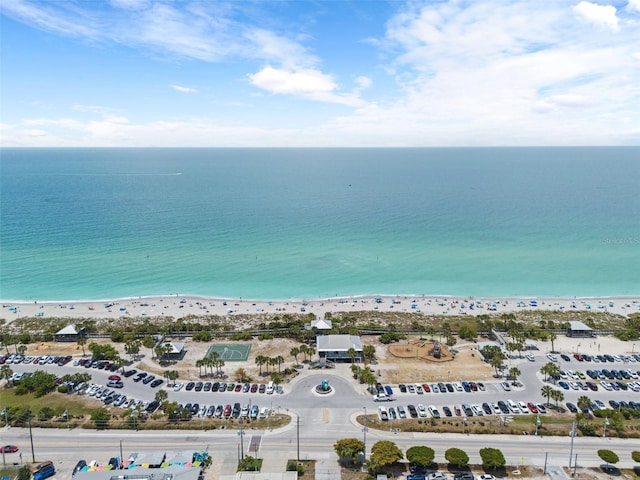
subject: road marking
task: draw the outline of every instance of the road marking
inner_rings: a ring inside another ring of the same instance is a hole
[[[330,410],[327,408],[323,408],[321,414],[321,419],[323,424],[329,424],[330,422]]]

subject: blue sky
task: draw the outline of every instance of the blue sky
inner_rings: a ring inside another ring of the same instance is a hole
[[[640,0],[601,1],[535,0],[344,1],[66,0],[4,0],[0,3],[1,79],[0,133],[2,146],[464,146],[489,145],[640,145]]]

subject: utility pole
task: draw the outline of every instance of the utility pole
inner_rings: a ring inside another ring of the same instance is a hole
[[[33,440],[32,431],[31,418],[29,415],[28,419],[29,429],[30,440],[32,455],[32,460],[35,464],[35,456]]]
[[[363,451],[363,456],[364,460],[363,461],[363,465],[366,465],[366,434],[368,429],[367,424],[368,426],[367,414],[367,410],[366,405],[364,408],[363,406],[364,412],[364,419],[363,438],[363,442],[364,446]]]
[[[7,407],[3,408],[3,409],[1,413],[4,415],[5,426],[8,430],[10,427],[8,423],[8,418]]]
[[[545,457],[543,473],[544,474],[546,475],[547,473],[547,469],[546,471],[547,466],[548,452],[545,452]]]
[[[120,452],[120,466],[123,462],[123,453],[122,444],[122,440],[121,438],[119,442]]]
[[[609,424],[608,418],[606,415],[604,420],[603,427],[603,433],[602,437],[605,438],[606,438],[606,429]]]
[[[299,430],[300,422],[299,415],[297,418],[297,462],[299,465],[300,461],[300,434]]]
[[[570,432],[571,440],[570,449],[569,464],[569,468],[571,468],[571,464],[573,455],[574,439],[575,435],[575,419],[572,423],[572,427]]]
[[[240,430],[239,434],[240,436],[241,456],[241,461],[244,460],[244,453],[243,438],[244,434],[243,427],[243,422],[241,418],[240,421]]]

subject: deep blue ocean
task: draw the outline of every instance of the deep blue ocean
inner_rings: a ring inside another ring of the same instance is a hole
[[[520,296],[616,296],[640,294],[640,147],[608,148],[295,149],[0,149],[0,298],[18,300],[83,300],[158,294],[199,295],[277,300],[372,294],[421,294],[493,297]]]

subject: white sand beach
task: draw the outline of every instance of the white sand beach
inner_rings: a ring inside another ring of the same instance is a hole
[[[28,317],[103,318],[113,318],[146,316],[150,317],[165,316],[180,318],[190,315],[228,315],[264,313],[311,313],[322,319],[327,312],[367,311],[421,312],[425,314],[448,315],[475,315],[491,313],[503,313],[530,310],[586,311],[607,312],[625,316],[631,313],[640,312],[640,297],[616,298],[509,298],[502,299],[463,297],[423,296],[363,296],[291,301],[267,301],[261,300],[212,298],[192,296],[169,295],[165,296],[137,297],[91,301],[72,301],[20,302],[2,301],[2,311],[0,317],[10,321],[17,318]]]

